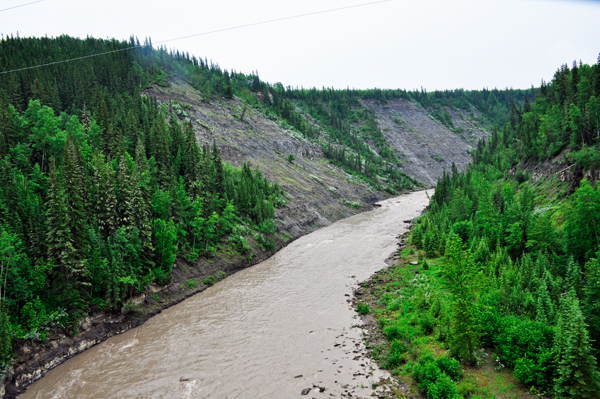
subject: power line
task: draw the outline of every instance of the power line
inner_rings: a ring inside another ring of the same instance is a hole
[[[196,37],[234,30],[260,25],[310,16],[334,12],[349,9],[368,6],[393,1],[391,0],[382,0],[373,2],[360,4],[319,11],[291,16],[273,19],[231,27],[210,31],[180,37],[157,42],[154,44],[159,44]],[[26,67],[10,70],[0,72],[0,75],[9,73],[38,68],[85,59],[138,48],[144,47],[144,45],[137,45],[125,48],[114,50],[58,61]],[[24,5],[13,7],[14,8],[23,6],[28,4],[24,4]],[[39,2],[44,0],[39,0],[33,3]]]
[[[0,12],[6,11],[22,7],[45,1],[46,0],[38,0],[32,2],[19,5],[3,9],[0,9]]]

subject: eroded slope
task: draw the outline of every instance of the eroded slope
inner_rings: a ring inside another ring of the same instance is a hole
[[[220,150],[224,161],[240,167],[245,161],[253,167],[258,167],[269,180],[279,183],[288,195],[288,206],[277,210],[276,214],[281,232],[296,237],[319,227],[328,225],[335,221],[370,208],[370,204],[390,196],[386,193],[374,190],[362,181],[330,163],[324,158],[321,146],[305,139],[296,132],[285,128],[247,106],[242,120],[244,105],[239,99],[225,100],[213,100],[208,103],[202,101],[198,92],[185,84],[173,84],[168,88],[153,88],[145,93],[154,96],[161,102],[173,101],[182,105],[182,116],[190,120],[200,143],[210,145],[215,142]],[[295,155],[292,163],[287,159],[290,154]]]
[[[485,133],[471,115],[464,111],[447,108],[455,127],[454,132],[431,116],[428,112],[415,102],[404,99],[390,99],[383,103],[377,100],[367,99],[362,101],[364,105],[376,113],[379,126],[383,132],[389,145],[396,150],[402,161],[404,171],[427,186],[434,186],[442,174],[444,168],[449,172],[453,161],[461,171],[472,160],[469,151]]]

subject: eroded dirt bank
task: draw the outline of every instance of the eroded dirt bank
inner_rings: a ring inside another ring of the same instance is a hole
[[[309,397],[349,396],[368,397],[375,391],[384,394],[378,382],[388,376],[366,357],[358,319],[350,301],[352,290],[361,281],[384,266],[385,256],[393,250],[397,233],[404,227],[403,220],[416,217],[429,200],[423,191],[384,201],[381,208],[351,217],[298,239],[266,261],[235,274],[211,287],[204,292],[164,311],[141,326],[114,337],[71,359],[49,372],[46,377],[32,385],[23,398],[35,398],[59,396],[84,398],[109,397],[146,397],[151,398],[186,397],[300,397],[303,390],[310,389]]]

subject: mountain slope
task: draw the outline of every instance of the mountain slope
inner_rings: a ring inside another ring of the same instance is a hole
[[[395,149],[403,162],[403,170],[408,174],[427,186],[434,186],[441,176],[444,169],[450,170],[453,162],[461,171],[472,159],[469,153],[475,146],[478,140],[487,137],[487,133],[473,117],[463,110],[457,109],[448,109],[453,123],[462,133],[455,132],[434,118],[430,113],[417,103],[406,99],[390,99],[384,103],[371,99],[363,99],[363,104],[377,114],[378,124],[390,146]]]

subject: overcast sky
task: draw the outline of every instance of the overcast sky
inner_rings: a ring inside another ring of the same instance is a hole
[[[261,79],[271,83],[280,82],[287,86],[351,88],[425,88],[429,90],[462,88],[471,89],[539,86],[540,79],[550,80],[557,68],[565,62],[570,66],[574,60],[596,64],[600,48],[600,1],[520,0],[393,0],[387,2],[169,42],[168,46],[216,62],[223,68],[249,73],[257,70]],[[150,37],[154,43],[179,37],[263,21],[370,2],[374,0],[306,0],[300,1],[268,0],[154,1],[119,1],[45,0],[35,4],[0,12],[0,33],[24,36],[55,36],[66,34],[70,36],[126,39],[133,34],[139,38]],[[34,0],[0,0],[0,10],[26,3]]]

